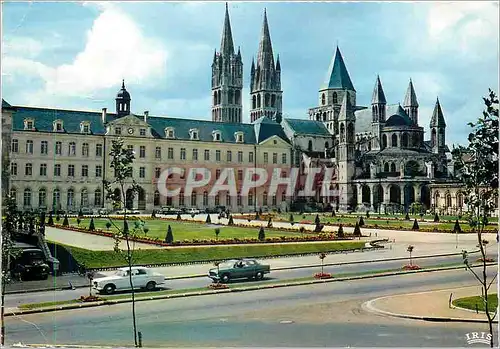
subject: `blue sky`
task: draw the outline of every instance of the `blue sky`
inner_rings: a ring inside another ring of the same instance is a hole
[[[469,130],[466,124],[480,116],[483,108],[482,99],[490,87],[498,91],[499,32],[498,4],[494,2],[416,3],[353,3],[229,2],[229,7],[234,44],[241,47],[244,65],[244,122],[249,122],[248,107],[249,97],[248,90],[251,59],[257,53],[264,7],[267,11],[274,54],[280,53],[282,72],[283,106],[285,117],[307,118],[307,110],[318,103],[318,90],[324,79],[332,56],[338,43],[356,90],[358,105],[369,105],[376,77],[379,75],[389,104],[402,102],[411,76],[419,103],[420,124],[427,130],[435,101],[438,95],[448,124],[447,143],[464,143]],[[103,106],[114,112],[114,98],[123,77],[132,96],[132,111],[137,114],[149,109],[151,115],[210,119],[210,92],[211,66],[214,50],[219,49],[224,15],[224,3],[220,2],[52,3],[3,3],[2,72],[2,95],[10,104],[99,111]]]

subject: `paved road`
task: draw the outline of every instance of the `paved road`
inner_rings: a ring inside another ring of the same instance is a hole
[[[243,346],[250,347],[307,347],[324,346],[333,347],[356,346],[410,347],[461,347],[466,345],[465,332],[487,330],[484,324],[427,323],[418,321],[388,318],[367,312],[361,308],[361,304],[370,299],[387,295],[466,286],[474,283],[470,274],[460,270],[355,281],[312,285],[280,289],[145,302],[137,305],[138,329],[143,332],[145,346],[164,347],[168,346],[213,347]],[[115,306],[22,316],[18,318],[8,318],[6,322],[7,344],[18,343],[79,344],[117,346],[131,346],[133,342],[130,314],[130,303]]]
[[[72,290],[53,291],[19,294],[10,294],[5,297],[6,307],[11,308],[17,307],[21,304],[57,301],[67,300],[79,298],[81,295],[88,294],[89,290],[85,288]],[[405,260],[403,261],[388,261],[359,264],[353,264],[337,266],[325,266],[324,271],[334,275],[338,274],[355,273],[374,271],[398,269],[409,262]],[[315,273],[320,271],[319,267],[287,270],[272,271],[264,280],[260,281],[234,280],[232,284],[244,285],[247,284],[256,284],[274,281],[306,277],[310,277]],[[167,280],[165,284],[165,288],[174,290],[178,289],[199,288],[205,287],[212,282],[208,277],[185,279]],[[452,256],[448,257],[435,257],[422,259],[413,262],[423,267],[434,266],[448,264],[460,264],[462,260],[461,256]],[[207,272],[211,265],[206,265],[203,271]],[[158,272],[166,268],[158,268]],[[105,274],[110,274],[113,272],[102,272]]]

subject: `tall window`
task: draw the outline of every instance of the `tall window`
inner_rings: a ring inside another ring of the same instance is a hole
[[[203,196],[203,206],[206,206],[204,207],[208,206],[208,192],[206,191],[204,191]]]
[[[81,176],[84,177],[88,177],[88,165],[82,165]]]
[[[58,141],[55,144],[55,154],[58,155],[62,155],[62,142]]]
[[[161,159],[161,147],[156,147],[155,150],[155,158],[157,159]]]
[[[216,161],[219,162],[221,161],[221,154],[220,150],[216,150]]]
[[[25,166],[25,176],[32,176],[32,165],[31,163],[27,163]]]
[[[273,164],[277,164],[277,153],[273,153]]]
[[[248,204],[249,206],[253,206],[253,194],[251,191],[248,195]]]
[[[286,164],[287,162],[287,155],[286,153],[282,153],[282,164]]]
[[[227,192],[226,195],[226,206],[231,207],[231,196],[229,192]]]
[[[275,194],[272,196],[272,206],[276,206],[277,204],[277,198]]]
[[[227,151],[227,162],[231,162],[232,160],[232,153],[231,151]]]
[[[215,204],[215,206],[219,206],[220,204],[220,196],[218,192],[214,198]]]
[[[101,144],[97,144],[96,147],[96,157],[102,157],[103,153],[103,145]]]
[[[100,189],[96,189],[94,193],[94,206],[101,206],[102,204],[102,194]]]
[[[19,151],[19,143],[17,139],[13,139],[11,143],[11,152],[14,153],[18,153]]]
[[[26,143],[26,153],[29,154],[33,154],[33,141],[31,140],[27,140]]]
[[[39,172],[40,176],[47,176],[47,164],[40,164],[40,170]]]
[[[87,143],[83,143],[82,148],[82,156],[84,157],[88,157],[89,155],[89,144]]]
[[[393,147],[397,147],[398,145],[397,135],[395,134],[393,134],[391,138],[391,146]]]
[[[74,177],[75,173],[75,172],[74,169],[75,171],[74,165],[68,165],[68,177]]]
[[[160,194],[158,190],[157,189],[154,193],[154,206],[160,206]]]
[[[174,159],[174,153],[173,148],[169,147],[171,148],[168,148],[168,151],[167,158],[171,160]]]
[[[197,204],[197,195],[195,191],[193,191],[191,195],[191,206],[196,206]]]
[[[31,189],[27,188],[24,191],[24,201],[23,203],[25,207],[31,207],[31,199],[32,195],[31,193]]]
[[[268,196],[267,192],[264,192],[263,195],[263,206],[267,206],[268,204]]]
[[[60,190],[56,188],[53,192],[52,203],[53,208],[57,209],[60,208]]]
[[[180,191],[179,194],[179,206],[184,206],[185,204],[185,199],[183,191]]]
[[[243,162],[243,153],[242,151],[238,151],[238,162],[241,163]]]
[[[242,181],[243,179],[243,170],[238,170],[237,175],[237,179],[238,181]]]
[[[155,170],[155,178],[159,178],[160,177],[161,169],[162,168],[156,167]]]
[[[48,141],[41,141],[41,146],[40,150],[41,154],[48,154]]]
[[[140,167],[139,170],[139,177],[141,178],[145,178],[145,171],[146,173],[145,169],[146,171],[145,167]]]
[[[72,208],[74,204],[74,191],[73,189],[69,189],[67,193],[67,206],[68,208]]]
[[[61,176],[61,165],[59,164],[55,164],[54,167],[54,176],[57,177]]]
[[[146,147],[144,146],[140,146],[139,157],[141,158],[145,158],[146,156]]]
[[[69,149],[68,154],[70,155],[74,155],[72,156],[76,155],[76,143],[74,142],[70,142],[69,145]]]
[[[10,172],[11,176],[17,176],[17,172],[18,166],[17,168],[17,163],[11,163]]]
[[[237,196],[237,206],[242,206],[242,198],[241,193],[238,193]]]
[[[186,150],[185,148],[181,148],[180,153],[180,160],[186,160]]]
[[[38,206],[41,207],[45,207],[46,205],[46,190],[45,188],[41,188],[39,191],[38,200]]]
[[[205,161],[209,161],[210,159],[210,150],[206,149],[205,151],[204,149],[204,159]]]
[[[96,176],[98,178],[102,177],[102,165],[96,165],[95,177]]]
[[[192,159],[195,161],[199,160],[198,159],[198,149],[193,149],[192,152]]]
[[[267,164],[268,162],[268,153],[266,152],[264,152],[264,164]]]
[[[216,180],[220,178],[221,169],[220,171],[220,169],[216,169]]]

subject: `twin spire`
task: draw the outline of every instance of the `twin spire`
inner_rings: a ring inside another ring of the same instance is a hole
[[[341,53],[339,48],[337,45],[335,54],[330,64],[326,78],[322,89],[345,89],[355,91],[355,89],[351,80],[345,64]]]
[[[221,41],[221,46],[220,50],[221,54],[234,54],[234,47],[231,28],[229,14],[227,1],[226,3],[226,7],[224,24],[222,36]]]

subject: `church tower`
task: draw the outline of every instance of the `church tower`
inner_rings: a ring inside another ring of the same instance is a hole
[[[385,123],[386,119],[386,100],[385,96],[379,76],[377,74],[377,77],[372,97],[371,106],[372,104],[372,133],[373,137],[371,150],[381,150],[380,141],[381,143],[381,131]]]
[[[419,106],[416,95],[411,78],[409,84],[409,85],[406,93],[403,105],[405,111],[412,121],[415,126],[418,126],[418,108]]]
[[[122,86],[120,90],[117,94],[115,101],[116,101],[116,114],[120,117],[125,116],[130,114],[130,106],[131,98],[129,93],[126,89],[125,87],[124,80],[122,80]]]
[[[339,141],[337,153],[338,166],[337,170],[338,174],[337,179],[339,187],[339,210],[346,210],[353,199],[352,179],[355,173],[354,153],[355,151],[355,120],[354,109],[350,101],[349,95],[345,92],[341,107],[338,120],[339,126]]]
[[[226,7],[224,24],[221,42],[220,52],[215,51],[212,66],[212,121],[223,122],[238,123],[242,123],[242,100],[243,74],[243,66],[240,48],[235,55],[231,28],[227,2]]]
[[[256,64],[252,58],[250,89],[250,111],[251,123],[262,116],[266,116],[280,124],[282,117],[282,102],[281,79],[281,67],[278,55],[276,62],[274,60],[272,45],[269,30],[266,11],[264,9],[264,17],[262,30]]]
[[[431,135],[431,145],[433,153],[439,153],[443,154],[446,148],[445,141],[445,135],[446,125],[443,114],[439,99],[437,99],[430,123]]]

